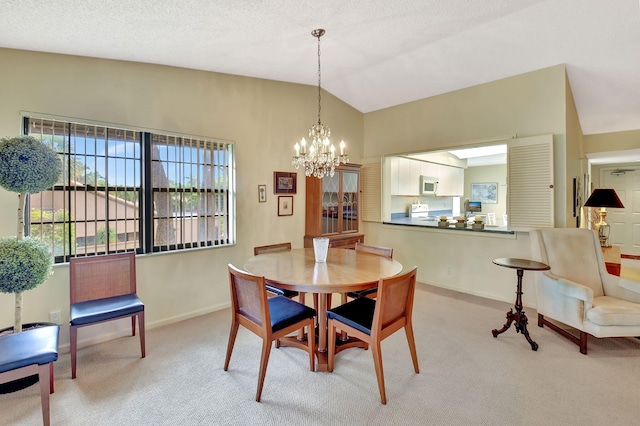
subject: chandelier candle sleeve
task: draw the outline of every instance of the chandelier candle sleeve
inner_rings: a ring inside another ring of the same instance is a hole
[[[347,163],[349,159],[345,152],[345,143],[341,140],[340,147],[340,154],[336,156],[336,148],[330,141],[331,129],[321,123],[321,78],[320,45],[320,37],[325,34],[325,29],[316,29],[310,33],[318,39],[318,122],[309,128],[310,145],[307,153],[306,142],[303,137],[299,145],[297,142],[294,146],[296,152],[292,160],[292,164],[297,169],[302,165],[305,170],[305,175],[321,178],[327,175],[334,176],[335,172],[335,167],[340,165],[340,163]]]

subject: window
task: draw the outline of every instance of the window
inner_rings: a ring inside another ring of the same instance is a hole
[[[233,145],[226,142],[159,134],[92,124],[84,124],[46,118],[24,118],[24,131],[52,147],[59,153],[63,161],[63,173],[52,189],[29,196],[27,233],[49,245],[57,263],[68,261],[70,257],[129,251],[143,253],[232,244],[235,233],[233,219]]]

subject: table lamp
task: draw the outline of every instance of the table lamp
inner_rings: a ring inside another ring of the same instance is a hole
[[[584,205],[586,207],[600,207],[599,220],[594,226],[598,233],[601,246],[604,247],[609,247],[609,234],[610,228],[605,219],[607,214],[606,208],[624,208],[623,204],[617,195],[614,189],[606,188],[601,189],[594,189],[592,193]]]

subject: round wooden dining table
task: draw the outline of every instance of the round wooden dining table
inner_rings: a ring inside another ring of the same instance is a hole
[[[375,287],[380,279],[396,275],[402,271],[403,265],[395,260],[381,256],[358,252],[354,250],[333,248],[328,249],[326,262],[316,263],[313,247],[286,251],[261,254],[249,258],[244,265],[244,269],[255,275],[263,276],[281,288],[307,293],[313,293],[318,295],[317,319],[318,323],[317,370],[327,371],[327,314],[328,296],[333,293],[345,293]],[[337,341],[339,345],[336,350],[358,345],[358,343]],[[287,345],[284,340],[281,345]]]

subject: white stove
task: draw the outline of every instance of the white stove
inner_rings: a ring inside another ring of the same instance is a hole
[[[429,208],[428,204],[412,204],[410,208],[410,217],[413,218],[420,218],[429,217]]]

